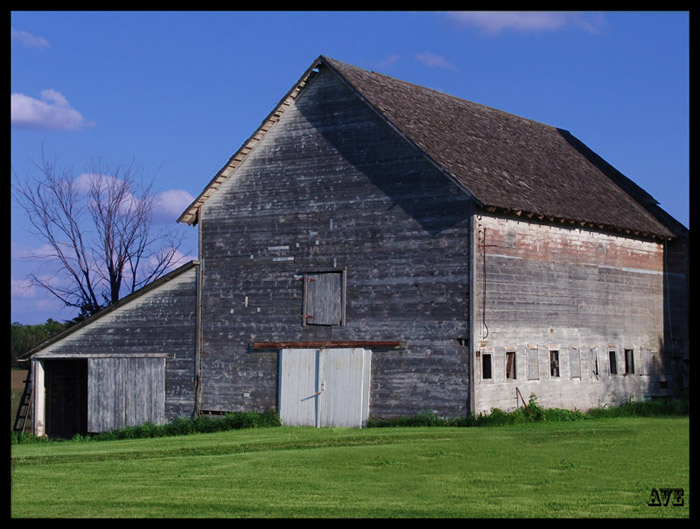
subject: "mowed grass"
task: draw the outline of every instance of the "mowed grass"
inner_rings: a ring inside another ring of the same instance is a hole
[[[689,418],[623,418],[476,428],[439,427],[346,429],[264,428],[166,438],[120,441],[47,443],[12,446],[11,516],[15,518],[234,517],[436,518],[455,517],[612,517],[689,517]],[[648,506],[651,490],[663,488],[684,489],[683,506]]]

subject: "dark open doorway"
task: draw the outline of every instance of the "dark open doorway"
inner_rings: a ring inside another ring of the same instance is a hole
[[[44,361],[46,398],[46,434],[50,437],[71,438],[76,434],[86,435],[87,431],[87,359],[51,359]]]

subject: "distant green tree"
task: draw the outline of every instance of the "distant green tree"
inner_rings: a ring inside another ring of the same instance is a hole
[[[15,322],[11,323],[11,368],[26,367],[17,362],[18,356],[30,350],[56,334],[68,328],[73,323],[69,322],[62,323],[49,318],[45,323],[29,325]]]

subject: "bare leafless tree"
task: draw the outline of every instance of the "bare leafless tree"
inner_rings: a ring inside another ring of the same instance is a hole
[[[153,191],[153,182],[144,185],[136,176],[132,165],[111,168],[99,163],[92,163],[88,171],[77,177],[71,169],[59,169],[55,160],[49,160],[43,156],[34,165],[38,174],[30,180],[13,186],[15,196],[29,218],[33,234],[46,244],[42,256],[55,262],[54,277],[48,280],[33,273],[30,278],[33,283],[45,289],[68,306],[78,308],[82,317],[92,315],[105,306],[117,302],[124,293],[131,293],[159,277],[177,264],[182,238],[171,228],[156,226],[153,221],[153,210],[157,196]]]

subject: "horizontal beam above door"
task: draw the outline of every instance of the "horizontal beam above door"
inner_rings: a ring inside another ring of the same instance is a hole
[[[253,342],[250,347],[254,350],[271,350],[301,348],[368,348],[372,349],[387,348],[401,348],[401,341],[312,341],[310,342]]]

